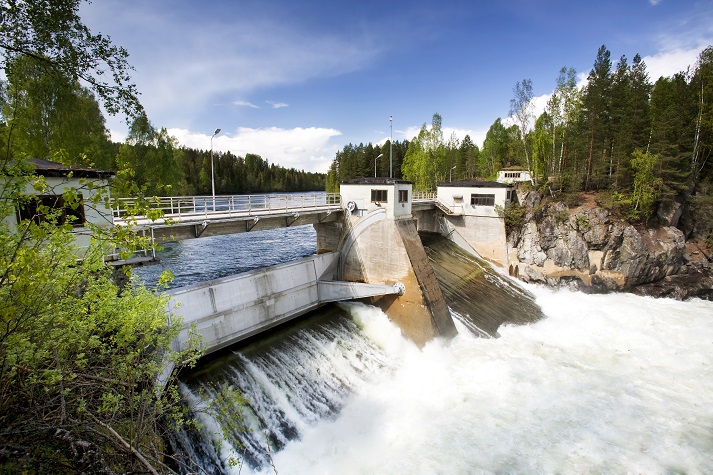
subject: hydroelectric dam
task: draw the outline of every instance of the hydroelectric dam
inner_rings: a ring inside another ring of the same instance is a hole
[[[153,240],[160,242],[248,232],[311,224],[316,231],[316,254],[299,260],[171,290],[168,311],[182,318],[184,327],[174,344],[176,350],[183,349],[195,333],[200,336],[203,354],[209,354],[307,313],[329,302],[367,299],[381,308],[409,339],[421,347],[435,337],[451,338],[457,333],[449,310],[419,237],[419,231],[440,233],[474,254],[503,258],[505,242],[503,220],[496,215],[468,216],[460,195],[460,212],[434,195],[414,199],[411,182],[386,178],[365,178],[342,182],[339,195],[283,195],[276,199],[269,196],[255,197],[217,197],[203,200],[167,199],[161,220],[133,217],[132,222],[140,232],[149,233]],[[121,209],[116,209],[115,221],[121,224]],[[161,380],[173,369],[169,366]]]
[[[200,423],[199,428],[182,430],[169,441],[167,450],[178,473],[262,474],[271,473],[549,473],[578,467],[580,471],[709,473],[713,468],[707,450],[711,432],[699,423],[709,416],[704,400],[713,393],[710,365],[705,357],[711,341],[710,302],[664,302],[625,294],[593,295],[522,285],[494,270],[454,243],[456,232],[482,256],[494,262],[499,249],[485,246],[488,226],[476,228],[467,213],[489,201],[485,191],[473,191],[474,197],[452,188],[453,200],[438,198],[450,214],[412,199],[411,223],[419,230],[424,249],[459,335],[450,341],[438,337],[419,349],[390,318],[374,306],[355,303],[324,306],[200,361],[196,368],[178,374],[179,393]],[[246,232],[166,243],[159,265],[136,269],[140,273],[166,266],[176,270],[175,290],[230,279],[334,252],[337,272],[371,275],[368,261],[362,270],[350,259],[340,261],[346,238],[318,255],[318,226],[281,226],[260,233]],[[337,223],[354,226],[370,214],[371,196],[341,203]],[[373,222],[353,241],[350,253],[365,250],[368,236],[379,253],[391,243],[379,237]],[[220,408],[226,419],[211,414],[207,404]],[[239,406],[230,397],[237,390],[245,399]],[[399,301],[395,294],[371,299]],[[469,239],[468,234],[482,233],[482,239]],[[408,279],[398,279],[408,289]]]

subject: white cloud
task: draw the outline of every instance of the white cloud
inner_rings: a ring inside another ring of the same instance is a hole
[[[303,128],[283,129],[275,127],[265,128],[250,128],[240,127],[232,134],[227,131],[213,138],[213,150],[229,152],[239,156],[244,156],[248,153],[257,154],[272,163],[288,168],[293,168],[306,171],[326,173],[339,147],[330,143],[330,138],[342,135],[339,131],[334,129],[313,127]],[[210,146],[211,137],[205,134],[195,133],[185,129],[168,129],[169,134],[176,138],[180,144],[192,148],[207,150]]]
[[[260,107],[248,101],[237,100],[232,102],[232,104],[239,107],[247,107],[257,109]]]
[[[286,103],[282,102],[276,102],[268,100],[265,101],[265,102],[271,105],[272,108],[275,109],[287,107],[290,106]]]
[[[646,65],[649,76],[652,83],[656,82],[661,76],[669,77],[679,72],[684,71],[690,66],[694,67],[699,55],[705,46],[695,48],[681,49],[680,48],[668,51],[661,52],[651,56],[645,56],[643,59]]]
[[[650,5],[655,6],[659,4],[663,0],[649,0]]]
[[[325,38],[316,33],[295,32],[285,25],[266,24],[234,25],[230,28],[209,28],[200,23],[183,27],[193,31],[166,31],[161,52],[150,49],[151,58],[138,58],[135,78],[143,93],[142,100],[150,117],[156,117],[158,122],[165,123],[170,116],[174,124],[188,121],[199,111],[216,105],[216,98],[226,94],[249,93],[258,89],[301,82],[311,78],[341,74],[359,69],[375,52],[370,46],[358,40],[348,41],[343,38]],[[273,106],[284,107],[283,103],[274,102]],[[132,48],[145,55],[139,48]]]
[[[276,16],[240,14],[241,10],[227,6],[211,6],[212,14],[199,3],[185,2],[179,7],[170,7],[164,2],[145,2],[118,0],[103,0],[83,6],[82,13],[92,30],[111,34],[113,41],[125,47],[131,54],[129,61],[136,68],[131,77],[142,93],[141,100],[152,123],[168,127],[190,127],[203,116],[219,114],[231,103],[230,97],[246,97],[255,90],[304,82],[310,79],[343,74],[361,69],[386,47],[374,39],[368,30],[347,34],[340,32],[332,34],[320,29],[304,28],[297,22],[291,22]],[[286,102],[270,102],[273,108],[287,107]],[[257,105],[239,100],[235,105],[249,107]],[[111,128],[118,127],[118,120],[110,120]]]

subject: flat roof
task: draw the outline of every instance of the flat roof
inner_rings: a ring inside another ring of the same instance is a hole
[[[513,186],[509,184],[492,181],[465,180],[464,180],[462,181],[458,181],[441,183],[436,186],[441,187],[457,187],[486,188],[508,188]]]
[[[342,181],[341,184],[350,185],[358,184],[371,185],[383,185],[406,184],[413,184],[413,182],[401,179],[392,178],[386,177],[365,177],[361,178],[355,178]]]
[[[28,158],[27,161],[35,167],[36,174],[49,177],[66,177],[71,172],[75,177],[86,178],[110,178],[115,176],[115,173],[111,171],[104,171],[88,167],[74,166],[66,166],[60,163],[42,159],[32,158]]]

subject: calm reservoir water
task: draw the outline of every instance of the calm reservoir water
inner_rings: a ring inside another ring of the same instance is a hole
[[[677,302],[624,294],[592,295],[527,286],[495,272],[442,241],[428,241],[429,254],[460,333],[452,342],[435,341],[420,350],[406,340],[379,309],[361,304],[331,305],[260,341],[233,348],[183,376],[181,387],[187,402],[201,408],[201,394],[218,401],[223,387],[240,389],[248,401],[243,414],[249,433],[225,433],[217,419],[199,412],[203,433],[184,434],[175,441],[178,453],[200,463],[208,473],[352,474],[513,473],[713,473],[713,303],[704,301]],[[176,284],[185,285],[312,254],[316,237],[311,226],[267,232],[191,240],[170,246],[160,258],[176,274]],[[138,270],[150,284],[161,266]],[[230,457],[243,461],[230,467]]]

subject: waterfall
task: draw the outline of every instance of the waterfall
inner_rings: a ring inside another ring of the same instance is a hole
[[[436,340],[419,349],[401,336],[399,330],[375,307],[354,303],[325,307],[293,324],[203,362],[193,371],[180,377],[186,403],[197,409],[202,431],[181,433],[172,443],[177,455],[192,459],[207,473],[354,474],[377,473],[713,473],[710,455],[713,372],[710,355],[713,332],[713,303],[701,301],[681,302],[640,297],[627,294],[591,295],[519,284],[444,242],[427,242],[429,255],[460,334],[451,341]],[[247,398],[241,413],[234,412],[232,420],[247,429],[240,432],[201,410],[209,399],[224,404],[223,388],[237,389]],[[233,467],[231,459],[242,461]]]
[[[182,378],[181,389],[185,399],[199,408],[205,407],[205,401],[217,402],[218,407],[231,402],[220,399],[220,391],[227,387],[238,390],[246,400],[240,416],[244,419],[245,431],[223,435],[220,421],[197,410],[196,415],[203,424],[202,444],[208,443],[214,450],[210,453],[203,453],[193,447],[199,438],[194,434],[190,437],[174,441],[176,453],[194,457],[203,465],[225,465],[230,458],[240,459],[253,469],[269,465],[269,454],[282,449],[287,442],[299,438],[305,429],[319,421],[336,417],[350,395],[367,381],[377,378],[394,370],[394,363],[376,342],[362,335],[358,320],[350,318],[349,310],[353,305],[330,306],[293,325],[222,355],[211,362],[203,363],[199,369]],[[221,410],[229,413],[233,409],[222,406]]]
[[[270,465],[270,454],[281,450],[289,441],[299,439],[306,429],[320,421],[337,417],[345,402],[360,386],[395,371],[399,363],[383,347],[411,346],[377,309],[358,304],[342,304],[323,308],[299,322],[271,335],[261,335],[260,339],[201,364],[199,369],[182,378],[181,391],[185,400],[196,409],[195,414],[202,426],[200,433],[185,434],[173,440],[174,452],[203,466],[215,467],[216,472],[225,471],[231,460],[239,460],[254,470]],[[542,315],[530,294],[493,270],[485,263],[465,254],[447,240],[431,240],[428,252],[453,314],[460,323],[461,331],[470,331],[476,336],[496,336],[497,326],[504,323],[532,321]],[[234,410],[225,406],[232,401],[220,397],[225,388],[238,390],[245,399],[237,429],[225,430],[230,424],[204,411],[209,400],[225,414]],[[372,321],[368,330],[365,326],[365,317]]]

